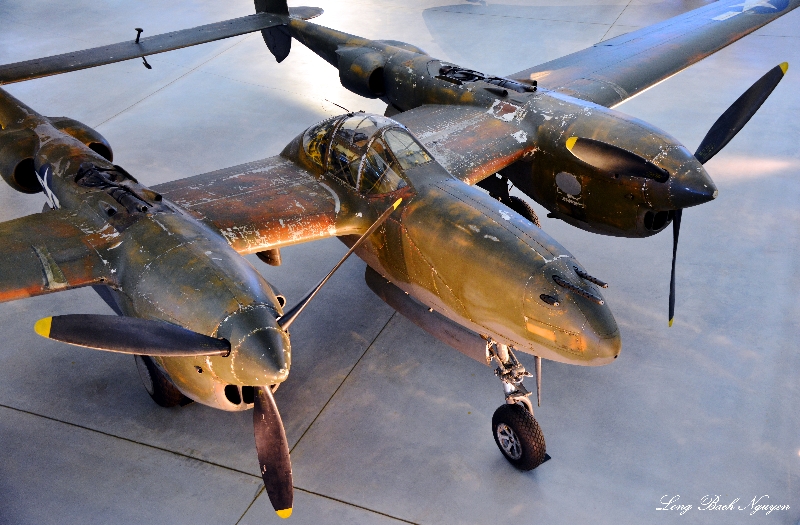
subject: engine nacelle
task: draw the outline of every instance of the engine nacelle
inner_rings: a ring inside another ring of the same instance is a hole
[[[518,189],[546,208],[551,215],[583,230],[604,235],[638,238],[654,235],[668,226],[673,217],[673,210],[655,209],[647,202],[647,189],[660,183],[625,177],[616,178],[577,161],[567,158],[555,159],[545,151],[539,150],[530,158],[505,168],[502,172]]]
[[[346,47],[336,51],[338,58],[338,67],[341,84],[349,90],[359,95],[369,98],[378,98],[385,93],[384,71],[385,59],[383,54],[372,49],[360,47],[355,48]]]
[[[47,117],[55,128],[75,138],[110,162],[113,160],[113,152],[109,143],[101,134],[92,128],[76,120],[66,117]]]
[[[17,191],[29,194],[41,193],[42,188],[36,176],[34,161],[34,157],[39,146],[39,139],[32,129],[5,130],[0,133],[0,175],[7,184]],[[67,117],[48,118],[54,127],[78,140],[98,154],[110,161],[113,157],[112,150],[107,140],[99,133],[85,124]]]
[[[41,192],[42,188],[36,176],[33,157],[38,146],[38,138],[32,130],[26,129],[19,129],[14,131],[5,131],[0,134],[0,176],[14,189],[22,193],[33,194]]]

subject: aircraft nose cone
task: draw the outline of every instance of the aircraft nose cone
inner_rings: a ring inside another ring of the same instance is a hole
[[[706,171],[699,162],[695,162],[693,166],[682,174],[670,178],[670,195],[673,206],[677,209],[685,208],[709,202],[717,197],[718,191],[716,186]]]
[[[285,332],[279,328],[275,319],[275,312],[266,305],[257,305],[230,315],[219,327],[218,335],[231,341],[232,350],[229,359],[225,360],[226,370],[215,369],[216,374],[234,379],[235,384],[262,386],[281,383],[288,377],[291,361],[290,342]]]
[[[526,289],[525,312],[526,327],[533,341],[545,344],[556,352],[547,358],[572,364],[594,366],[608,364],[619,355],[621,348],[620,332],[611,310],[602,298],[600,288],[589,278],[594,279],[582,269],[574,259],[560,259],[546,264],[542,273],[531,278]]]
[[[602,336],[593,331],[589,331],[586,334],[588,353],[592,354],[591,365],[604,365],[610,363],[618,357],[622,346],[619,330],[618,329],[610,335]]]

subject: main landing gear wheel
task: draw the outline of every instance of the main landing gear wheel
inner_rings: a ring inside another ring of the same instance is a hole
[[[136,366],[144,386],[146,390],[155,403],[163,407],[182,406],[192,402],[178,390],[164,373],[156,366],[151,357],[139,355],[135,355]]]
[[[513,466],[524,471],[532,470],[548,459],[544,437],[537,421],[527,409],[518,404],[506,404],[499,407],[495,412],[492,419],[492,426],[495,442],[502,453]]]

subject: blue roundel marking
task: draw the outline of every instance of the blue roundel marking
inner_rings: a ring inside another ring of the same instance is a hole
[[[788,7],[789,0],[770,0],[767,2],[774,7],[762,6],[757,6],[751,9],[752,12],[760,14],[771,14],[776,13],[782,11]]]

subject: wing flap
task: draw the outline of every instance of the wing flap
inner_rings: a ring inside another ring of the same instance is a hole
[[[597,44],[591,47],[509,76],[514,80],[529,82],[535,79],[540,86],[608,107],[612,107],[679,72],[794,9],[800,5],[800,0],[722,0],[656,24]]]
[[[333,189],[287,159],[278,156],[156,186],[155,190],[221,232],[233,248],[241,254],[248,254],[322,238],[359,232],[336,223],[339,217],[340,201]]]
[[[472,185],[516,161],[534,148],[529,133],[512,123],[523,119],[525,110],[524,106],[498,100],[489,110],[467,106],[427,105],[391,117],[406,126],[425,146],[439,163],[456,177]]]
[[[60,210],[32,215],[0,223],[0,242],[4,248],[0,263],[0,302],[8,301],[90,285],[110,282],[105,262],[96,250],[101,246],[107,246],[114,233],[113,227],[110,231],[100,230],[81,217],[66,211]]]

